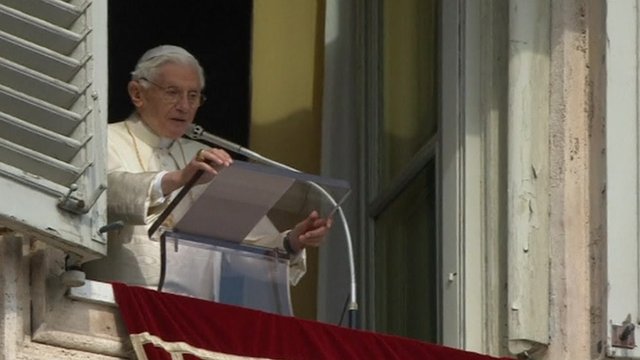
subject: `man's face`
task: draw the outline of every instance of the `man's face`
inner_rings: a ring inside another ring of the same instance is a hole
[[[143,121],[159,136],[174,139],[180,138],[187,131],[188,127],[193,121],[200,101],[193,102],[196,97],[199,101],[201,88],[197,70],[193,66],[174,63],[166,63],[160,67],[156,77],[147,82],[148,88],[143,88],[140,84],[146,80],[140,80],[132,86],[138,86],[138,98],[132,92],[131,97]]]

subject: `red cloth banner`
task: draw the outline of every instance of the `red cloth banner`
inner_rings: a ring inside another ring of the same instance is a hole
[[[488,360],[496,358],[405,338],[352,329],[217,303],[115,283],[113,286],[115,297],[139,359],[199,359],[203,360],[216,359],[413,359],[438,360]]]

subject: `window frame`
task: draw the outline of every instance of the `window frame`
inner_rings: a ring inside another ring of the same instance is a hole
[[[640,222],[640,183],[640,160],[640,115],[638,98],[640,94],[638,65],[640,64],[640,37],[637,32],[640,21],[640,8],[635,1],[612,1],[607,1],[606,22],[608,44],[606,51],[606,168],[607,278],[608,284],[606,318],[607,337],[606,352],[609,357],[621,357],[640,360],[640,348],[628,349],[614,346],[615,339],[614,326],[621,326],[628,319],[637,324],[640,314],[640,264],[639,260]]]

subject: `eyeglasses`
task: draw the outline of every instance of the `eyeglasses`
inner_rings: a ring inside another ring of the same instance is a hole
[[[146,78],[143,77],[139,79],[149,83],[159,88],[162,92],[162,100],[166,103],[171,104],[175,104],[182,100],[183,90],[177,87],[173,86],[165,87],[158,84]],[[196,108],[202,106],[206,99],[205,95],[198,91],[186,91],[186,97],[188,105],[192,108]]]

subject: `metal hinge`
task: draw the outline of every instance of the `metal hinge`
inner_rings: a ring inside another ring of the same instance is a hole
[[[612,324],[611,333],[611,346],[614,347],[629,349],[633,349],[636,347],[635,338],[635,324],[631,320],[629,316],[621,325]]]
[[[100,196],[107,188],[105,185],[101,184],[94,192],[92,197],[87,201],[72,196],[73,194],[78,188],[76,183],[70,185],[68,193],[65,196],[61,197],[58,206],[60,208],[78,215],[82,215],[88,213]]]

